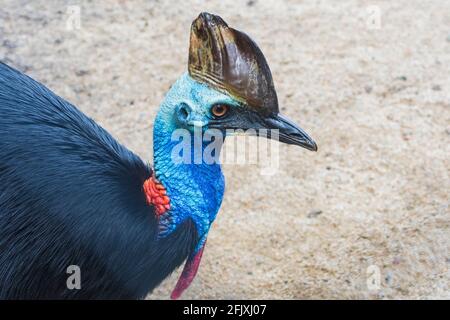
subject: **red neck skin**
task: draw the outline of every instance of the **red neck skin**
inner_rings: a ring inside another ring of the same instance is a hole
[[[182,273],[179,278],[175,287],[171,294],[171,299],[175,300],[179,298],[182,294],[190,285],[194,279],[198,271],[199,266],[201,261],[205,244],[198,250],[198,252],[188,258],[183,269]]]
[[[143,187],[147,202],[150,205],[154,205],[157,217],[159,217],[165,213],[170,209],[170,200],[168,196],[164,186],[152,175],[151,177],[144,182]]]
[[[158,218],[170,210],[170,200],[164,187],[153,175],[143,183],[143,189],[148,204],[155,206],[155,213]],[[196,275],[199,267],[205,244],[195,253],[188,258],[176,286],[171,295],[171,299],[178,299],[189,286],[192,282]]]

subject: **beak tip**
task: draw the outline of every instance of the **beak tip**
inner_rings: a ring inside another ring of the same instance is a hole
[[[317,152],[318,151],[318,147],[316,143],[313,141],[308,141],[307,143],[303,143],[299,144],[298,145],[308,150],[313,152]]]

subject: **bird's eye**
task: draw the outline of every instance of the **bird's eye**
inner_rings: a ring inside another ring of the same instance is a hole
[[[229,106],[224,104],[215,104],[217,105],[213,105],[211,109],[211,113],[217,118],[220,118],[225,116],[229,110]]]

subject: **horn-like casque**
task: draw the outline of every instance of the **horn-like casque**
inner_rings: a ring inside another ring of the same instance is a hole
[[[220,17],[207,13],[201,13],[197,19],[193,21],[191,28],[188,71],[191,77],[200,82],[205,83],[220,91],[227,93],[261,113],[265,114],[278,113],[278,102],[270,69],[262,52],[252,39],[244,33],[229,27]]]

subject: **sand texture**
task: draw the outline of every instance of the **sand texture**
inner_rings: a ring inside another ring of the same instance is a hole
[[[319,152],[315,153],[293,146],[281,145],[280,168],[275,176],[261,175],[261,165],[225,165],[226,191],[224,202],[211,231],[198,276],[183,297],[187,299],[238,298],[313,299],[450,298],[450,1],[296,1],[292,0],[206,1],[40,1],[2,0],[0,7],[0,59],[30,75],[76,105],[110,132],[122,143],[148,161],[152,160],[152,124],[160,102],[171,84],[186,70],[190,23],[202,11],[219,14],[232,26],[248,33],[261,47],[272,70],[282,112],[300,124],[319,144]],[[168,298],[179,274],[179,269],[147,298],[153,299]],[[80,28],[67,24],[69,5],[81,7]],[[367,281],[372,271],[379,269],[381,286],[368,288]],[[379,21],[370,16],[379,9]]]

